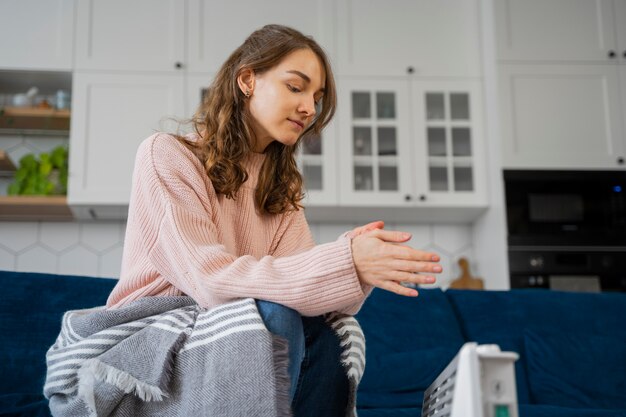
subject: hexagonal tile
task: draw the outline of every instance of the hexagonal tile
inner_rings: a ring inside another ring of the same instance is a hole
[[[121,243],[123,240],[124,223],[114,223],[108,222],[106,223],[82,223],[80,230],[80,242],[84,245],[96,251],[101,252]]]
[[[11,251],[18,252],[38,242],[38,223],[32,222],[0,222],[0,245]]]
[[[0,248],[0,270],[12,271],[15,270],[15,255],[12,253],[2,248]]]
[[[472,234],[470,225],[433,225],[433,244],[444,249],[450,253],[454,253],[463,248],[471,244]]]
[[[51,273],[55,273],[57,268],[57,256],[52,252],[41,246],[35,246],[17,255],[16,260],[16,270],[22,272],[32,272]]]
[[[59,263],[58,270],[60,274],[96,276],[98,275],[98,256],[93,252],[82,246],[77,246],[62,253],[59,257]]]
[[[39,241],[44,245],[58,252],[62,251],[78,243],[79,241],[79,224],[74,222],[42,222],[41,225]]]
[[[100,266],[99,277],[114,278],[118,279],[120,275],[122,258],[123,250],[123,245],[120,245],[116,247],[111,249],[100,255]]]
[[[423,248],[431,244],[431,231],[429,225],[403,224],[397,224],[392,228],[386,226],[386,230],[396,230],[411,233],[412,237],[407,243],[410,246],[414,248],[419,249]]]

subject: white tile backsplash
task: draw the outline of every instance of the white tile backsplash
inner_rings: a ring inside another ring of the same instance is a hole
[[[49,273],[57,270],[58,257],[55,253],[39,245],[37,245],[19,253],[16,257],[15,264],[16,271]]]
[[[58,273],[72,275],[89,275],[98,276],[99,257],[97,253],[95,253],[83,246],[76,246],[68,250],[59,254]]]
[[[42,222],[40,226],[40,232],[39,243],[48,247],[56,252],[62,251],[76,244],[79,239],[79,223],[73,222]]]
[[[125,226],[125,222],[0,222],[0,269],[11,270],[93,276],[118,278],[120,272]],[[476,271],[471,243],[471,227],[467,225],[412,225],[387,223],[386,229],[410,232],[413,236],[408,245],[417,249],[434,251],[441,256],[444,272],[438,275],[438,281],[435,286],[447,287],[451,281],[461,274],[457,263],[460,256],[466,256],[470,262],[471,271]],[[317,243],[333,242],[341,234],[358,226],[354,224],[335,224],[311,223],[311,229]]]

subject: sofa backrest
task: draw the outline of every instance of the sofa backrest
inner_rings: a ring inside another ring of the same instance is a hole
[[[0,386],[0,393],[27,393],[38,394],[42,393],[46,370],[45,361],[45,353],[54,342],[59,333],[63,313],[67,311],[104,305],[109,294],[117,281],[113,279],[17,272],[0,271],[0,286],[2,290],[0,301],[0,332],[2,339],[0,346]]]
[[[454,312],[444,293],[438,289],[420,289],[418,298],[404,297],[379,289],[373,291],[356,317],[364,331],[366,342],[366,354],[367,362],[365,372],[359,388],[358,399],[358,407],[421,407],[422,394],[458,351],[463,344],[464,340]]]
[[[601,293],[597,294],[536,290],[486,291],[449,290],[445,292],[455,311],[466,340],[481,343],[496,343],[504,350],[514,351],[520,354],[520,358],[516,364],[516,372],[519,403],[535,403],[529,381],[527,352],[525,347],[536,339],[536,333],[553,335],[553,337],[579,335],[602,335],[614,337],[626,341],[626,328],[623,324],[623,320],[626,315],[626,294],[614,293]],[[529,340],[529,332],[533,332],[533,340]],[[542,358],[535,358],[537,363],[541,363]]]

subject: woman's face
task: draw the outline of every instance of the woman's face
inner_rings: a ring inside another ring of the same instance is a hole
[[[313,120],[316,114],[316,105],[321,99],[324,93],[325,75],[323,64],[317,55],[309,49],[300,49],[289,54],[277,65],[271,69],[261,74],[251,74],[248,85],[252,94],[248,101],[249,110],[253,121],[253,128],[256,138],[256,143],[253,147],[254,152],[263,152],[268,145],[275,140],[287,146],[293,146],[306,128]]]

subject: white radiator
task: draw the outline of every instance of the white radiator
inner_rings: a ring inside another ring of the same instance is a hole
[[[502,352],[498,345],[479,345],[474,342],[467,342],[460,350],[456,356],[425,392],[422,410],[422,417],[518,417],[514,362],[518,359],[519,355],[514,352]]]

